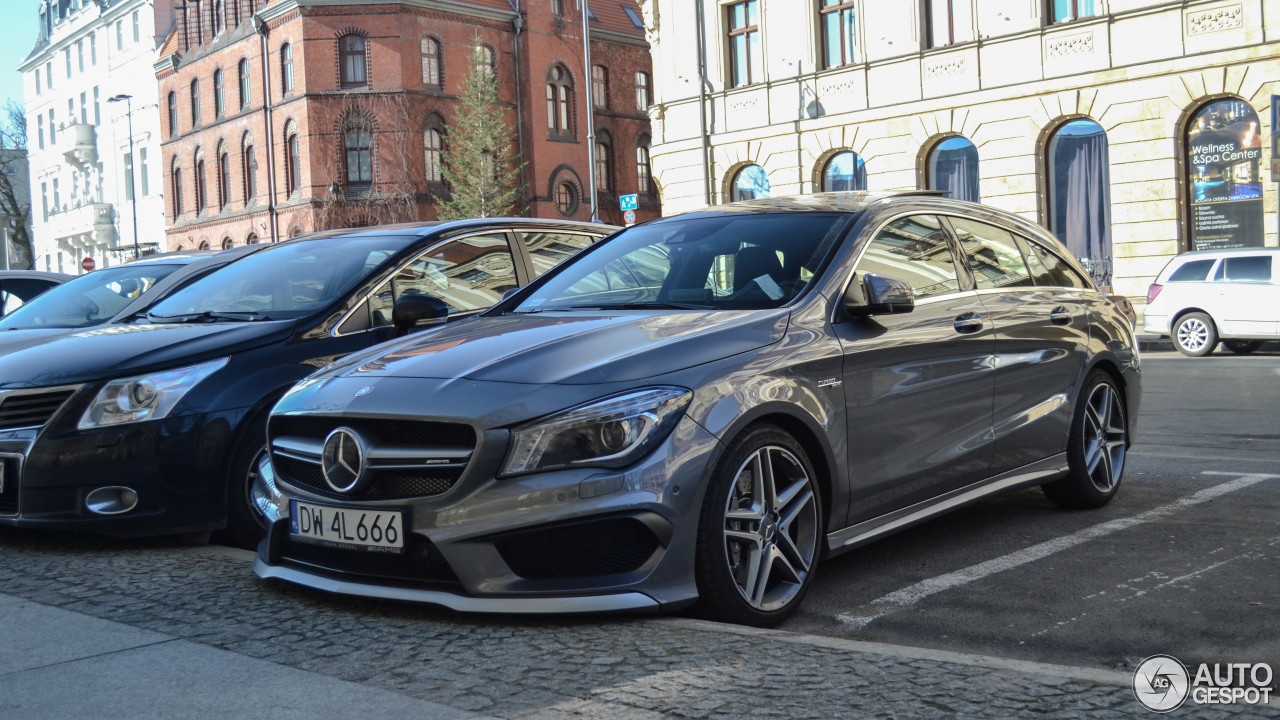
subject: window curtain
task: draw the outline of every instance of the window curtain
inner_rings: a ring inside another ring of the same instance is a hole
[[[1055,185],[1053,194],[1054,212],[1053,228],[1057,236],[1077,259],[1085,260],[1086,268],[1100,286],[1111,285],[1111,261],[1112,251],[1109,191],[1109,172],[1108,145],[1105,133],[1099,131],[1091,134],[1060,134],[1055,139],[1053,180]]]
[[[947,192],[951,198],[976,203],[980,201],[978,157],[976,150],[970,143],[962,147],[952,148],[940,148],[934,152],[934,165],[932,175],[934,189]]]

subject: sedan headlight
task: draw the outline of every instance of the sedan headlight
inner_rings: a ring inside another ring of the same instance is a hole
[[[114,425],[164,418],[190,390],[207,377],[226,365],[230,358],[222,358],[197,365],[134,377],[114,380],[107,383],[96,396],[79,421],[78,428],[82,430]]]
[[[511,433],[511,447],[501,472],[505,476],[564,467],[589,465],[598,467],[621,468],[636,462],[664,439],[676,425],[692,397],[692,391],[676,387],[654,387],[600,400],[514,428]]]

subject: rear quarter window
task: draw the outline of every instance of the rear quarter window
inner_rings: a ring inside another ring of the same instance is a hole
[[[1269,283],[1272,278],[1272,256],[1245,256],[1243,257],[1228,257],[1223,262],[1223,266],[1215,280],[1222,280],[1228,282],[1254,282]]]
[[[1214,259],[1206,259],[1204,260],[1196,260],[1187,262],[1173,272],[1166,281],[1167,283],[1182,282],[1201,282],[1205,281],[1216,260]]]

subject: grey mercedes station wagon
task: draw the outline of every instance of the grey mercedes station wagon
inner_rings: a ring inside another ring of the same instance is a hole
[[[1117,494],[1140,405],[1140,360],[1130,324],[1053,237],[1037,226],[1005,212],[923,193],[846,193],[742,202],[642,224],[589,248],[479,316],[383,345],[331,365],[294,387],[275,407],[268,424],[270,455],[262,460],[257,496],[271,527],[255,562],[258,575],[340,593],[426,602],[466,611],[555,613],[679,608],[696,602],[707,617],[755,625],[773,625],[792,613],[812,584],[820,559],[998,492],[1038,484],[1053,502],[1069,508],[1101,507]],[[440,322],[447,310],[424,295],[410,311],[418,323]]]

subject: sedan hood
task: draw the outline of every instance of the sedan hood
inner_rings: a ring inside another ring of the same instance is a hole
[[[779,340],[785,332],[789,311],[785,308],[754,311],[671,312],[667,311],[569,312],[481,317],[436,331],[414,341],[398,343],[386,352],[344,369],[347,376],[388,376],[540,384],[592,384],[630,381],[666,374],[763,347]]]
[[[143,325],[109,325],[54,338],[44,343],[0,356],[0,388],[6,389],[50,386],[88,382],[181,366],[283,340],[291,334],[295,320],[276,321]]]
[[[23,328],[14,330],[0,331],[0,356],[7,355],[31,347],[45,343],[60,336],[74,333],[76,329],[62,328]]]

